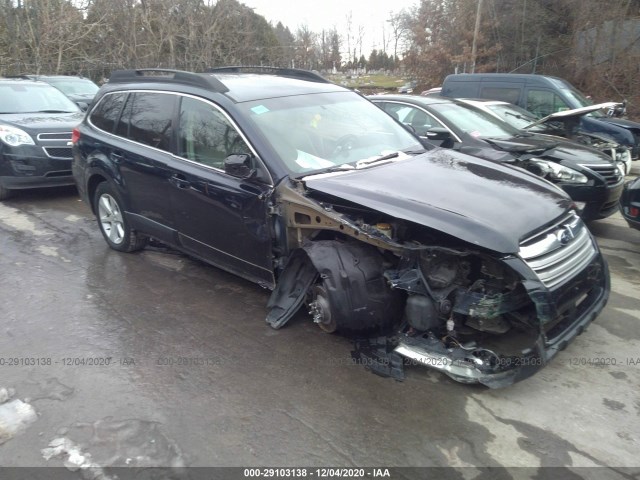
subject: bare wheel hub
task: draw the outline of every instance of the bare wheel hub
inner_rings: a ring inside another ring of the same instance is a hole
[[[337,327],[336,323],[332,316],[330,305],[327,293],[324,287],[320,285],[315,285],[312,290],[313,299],[309,304],[309,313],[312,317],[314,322],[324,331],[328,333],[331,333],[335,331]]]

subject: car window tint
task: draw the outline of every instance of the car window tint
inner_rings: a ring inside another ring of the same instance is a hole
[[[485,98],[504,101],[515,104],[518,103],[520,92],[519,88],[486,87],[485,87],[481,91],[481,98]]]
[[[178,133],[178,155],[193,161],[220,169],[224,169],[224,159],[231,154],[252,153],[238,132],[222,113],[212,106],[202,101],[187,97],[184,97],[181,102]]]
[[[129,139],[129,128],[131,121],[132,106],[134,99],[134,95],[130,94],[125,103],[124,108],[122,108],[122,114],[120,115],[120,119],[117,125],[115,130],[115,134]]]
[[[112,132],[115,124],[120,114],[125,99],[127,94],[124,93],[108,94],[99,102],[97,106],[92,112],[90,118],[91,123],[96,126],[96,127],[108,132]]]
[[[404,124],[412,126],[416,133],[421,136],[424,136],[429,129],[442,125],[426,112],[416,107],[392,103],[385,103],[385,110],[395,118]]]
[[[139,92],[134,94],[133,102],[130,107],[130,121],[128,138],[135,141],[157,148],[164,150],[169,151],[171,140],[173,119],[176,96],[171,94],[157,93],[141,93]]]
[[[552,92],[547,90],[540,90],[530,89],[527,94],[527,105],[526,109],[540,117],[543,117],[561,111],[568,110],[569,107],[559,96]]]

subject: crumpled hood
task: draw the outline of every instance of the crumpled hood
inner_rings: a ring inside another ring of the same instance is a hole
[[[534,126],[548,122],[558,120],[563,121],[573,117],[581,117],[595,111],[607,108],[612,108],[621,105],[619,102],[606,102],[604,103],[592,105],[569,110],[565,110],[551,114],[536,121],[525,127],[526,130]]]
[[[32,113],[10,114],[4,114],[0,115],[0,123],[11,125],[31,133],[39,133],[45,131],[70,131],[82,121],[84,115],[81,111],[71,113]]]
[[[561,190],[541,178],[522,170],[471,157],[451,150],[438,149],[413,158],[379,166],[336,174],[309,176],[303,179],[307,188],[345,199],[395,217],[433,228],[475,245],[501,253],[518,253],[520,241],[529,234],[552,222],[567,211],[572,201]]]
[[[536,134],[531,134],[530,136],[520,137],[505,140],[499,139],[484,139],[495,147],[513,154],[520,154],[529,153],[537,157],[567,164],[568,166],[582,164],[596,164],[611,163],[612,160],[610,156],[592,147],[569,141],[563,138],[550,135]]]

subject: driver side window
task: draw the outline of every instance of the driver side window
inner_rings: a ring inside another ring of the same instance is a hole
[[[251,151],[235,128],[220,111],[205,102],[188,97],[182,97],[180,108],[178,138],[178,155],[189,160],[219,169],[224,169],[224,159],[231,154],[250,153]]]

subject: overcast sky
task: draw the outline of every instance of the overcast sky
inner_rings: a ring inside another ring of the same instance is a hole
[[[408,9],[416,4],[418,0],[268,0],[239,0],[253,10],[263,16],[275,26],[279,20],[294,33],[299,26],[306,24],[312,31],[320,33],[323,29],[327,30],[335,26],[341,35],[346,39],[346,16],[352,11],[352,33],[357,35],[359,25],[364,25],[366,33],[363,42],[362,52],[367,58],[372,48],[382,49],[382,29],[391,12],[397,12],[403,9]],[[346,40],[343,40],[343,50],[346,50]],[[392,43],[387,53],[392,53]],[[388,23],[385,27],[389,34]]]

